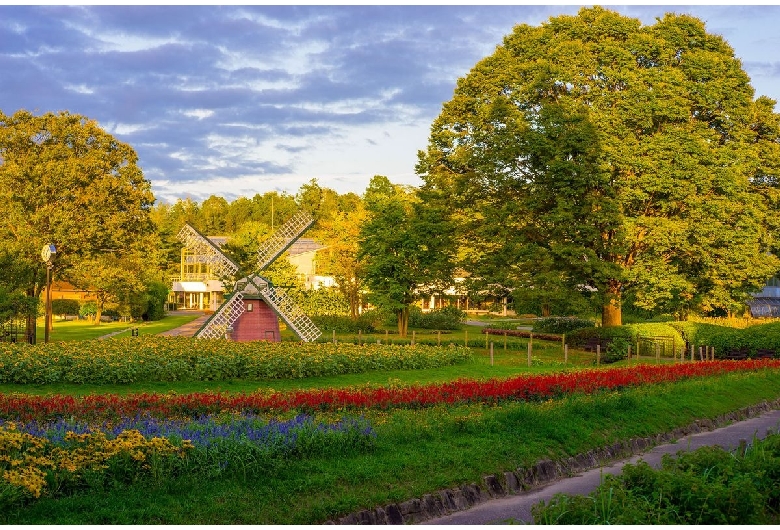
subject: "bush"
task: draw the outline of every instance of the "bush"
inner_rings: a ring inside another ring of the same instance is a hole
[[[439,309],[435,309],[429,312],[425,313],[415,306],[410,309],[409,324],[409,328],[415,328],[441,330],[454,330],[459,329],[466,317],[466,313],[454,307],[446,307]]]
[[[78,300],[70,299],[57,299],[51,301],[52,307],[52,314],[57,315],[78,315],[80,307]]]
[[[654,525],[755,524],[775,524],[778,503],[777,481],[780,476],[780,436],[773,435],[762,441],[757,441],[744,455],[731,453],[719,447],[703,447],[689,453],[680,453],[677,457],[663,456],[661,470],[652,469],[647,463],[627,464],[619,476],[608,475],[595,492],[588,496],[573,496],[558,494],[547,503],[539,503],[532,508],[535,524],[583,525],[588,524]]]
[[[79,316],[86,318],[92,318],[96,315],[97,311],[97,303],[90,301],[82,304],[79,310]]]
[[[537,320],[533,327],[533,332],[561,334],[570,332],[579,329],[593,327],[593,322],[589,320],[572,317],[548,317]]]
[[[715,358],[723,358],[734,351],[740,350],[744,351],[750,356],[756,355],[758,350],[765,350],[774,351],[776,355],[780,353],[780,323],[776,322],[755,325],[742,329],[697,322],[679,322],[671,325],[681,332],[686,341],[690,344],[696,346],[706,346],[715,347]]]
[[[347,316],[325,315],[311,316],[312,320],[321,331],[335,331],[338,333],[358,333],[358,331],[365,333],[372,333],[376,331],[373,318],[360,316],[355,320]]]

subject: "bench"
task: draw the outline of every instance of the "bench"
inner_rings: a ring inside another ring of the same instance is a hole
[[[730,360],[744,360],[748,358],[749,354],[749,349],[743,347],[736,350],[732,350],[727,353],[723,358]]]
[[[753,359],[771,359],[775,357],[776,353],[774,350],[764,349],[757,349],[755,353],[750,357]]]

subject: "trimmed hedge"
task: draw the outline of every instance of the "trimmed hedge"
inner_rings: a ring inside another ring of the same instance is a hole
[[[760,350],[774,352],[774,356],[780,356],[780,322],[755,325],[744,329],[739,329],[703,323],[689,322],[677,322],[672,325],[680,331],[687,342],[695,346],[704,346],[715,347],[715,358],[724,358],[735,352],[742,352],[751,357],[758,355]]]
[[[534,324],[533,331],[535,332],[559,334],[568,333],[578,329],[588,328],[593,326],[593,321],[589,320],[572,317],[550,317],[537,320]]]

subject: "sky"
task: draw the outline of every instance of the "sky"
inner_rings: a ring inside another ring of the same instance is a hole
[[[417,6],[411,5],[371,6],[100,6],[29,5],[0,7],[0,110],[9,115],[22,108],[37,114],[66,111],[93,119],[106,131],[137,150],[140,165],[158,201],[171,203],[183,197],[199,202],[213,195],[233,199],[273,191],[295,194],[301,185],[315,179],[323,187],[362,194],[372,176],[381,174],[398,184],[420,185],[414,170],[418,150],[426,149],[431,124],[452,95],[458,78],[465,76],[480,59],[491,54],[516,24],[538,25],[553,16],[577,13],[580,5]],[[651,25],[666,12],[688,13],[706,22],[707,32],[722,35],[734,49],[758,94],[780,100],[780,6],[618,5],[607,7]]]

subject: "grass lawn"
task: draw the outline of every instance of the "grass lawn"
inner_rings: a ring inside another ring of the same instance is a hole
[[[168,315],[157,321],[145,322],[103,322],[97,325],[85,320],[55,321],[50,336],[50,341],[54,342],[61,341],[79,341],[96,339],[120,331],[128,331],[133,328],[138,328],[140,334],[157,334],[180,326],[198,318],[200,314],[190,315]],[[43,342],[44,335],[43,320],[41,319],[37,328],[38,341]]]

